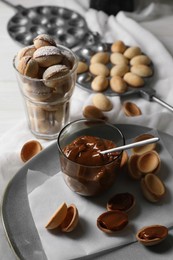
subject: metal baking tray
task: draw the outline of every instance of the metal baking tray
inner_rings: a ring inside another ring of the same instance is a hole
[[[104,43],[99,40],[95,40],[95,44],[92,44],[84,46],[76,51],[79,60],[82,61],[86,62],[89,67],[90,64],[90,60],[93,55],[98,52],[107,52],[111,53],[111,47],[112,43]],[[121,94],[111,90],[109,86],[105,91],[101,92],[109,96],[126,96],[130,94],[138,93],[140,88],[140,90],[144,90],[151,82],[153,78],[154,74],[154,66],[151,62],[151,67],[153,71],[153,72],[152,76],[144,78],[144,86],[143,86],[139,88],[131,87],[129,84],[127,91]],[[85,72],[77,75],[77,85],[83,89],[87,91],[93,93],[91,92],[96,92],[92,90],[91,85],[92,82],[95,77],[89,70]],[[109,69],[114,66],[112,65],[114,64],[108,63],[107,66]]]
[[[48,34],[54,38],[58,43],[64,45],[69,48],[73,48],[83,41],[89,30],[88,29],[87,24],[84,18],[78,13],[70,9],[56,6],[39,6],[28,8],[26,8],[20,5],[14,5],[8,2],[9,1],[2,0],[3,2],[17,10],[17,13],[8,21],[7,28],[8,32],[12,39],[25,46],[33,44],[33,39],[39,34]]]

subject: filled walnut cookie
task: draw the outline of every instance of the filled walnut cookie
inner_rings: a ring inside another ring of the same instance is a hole
[[[18,66],[17,68],[20,73],[25,76],[31,77],[32,78],[36,78],[38,77],[39,67],[38,63],[30,56],[23,56],[19,61]]]
[[[35,85],[30,83],[29,81],[28,83],[24,83],[23,86],[23,91],[26,96],[33,99],[33,100],[38,101],[45,101],[49,99],[51,97],[52,93],[52,89],[48,87],[42,82],[40,82],[40,84]]]
[[[32,57],[34,52],[35,52],[36,49],[34,45],[29,45],[31,46],[27,46],[23,48],[18,52],[17,56],[18,60],[19,60],[25,56],[31,56]]]
[[[38,62],[39,66],[44,67],[48,67],[53,65],[58,64],[62,61],[63,57],[60,51],[57,47],[53,46],[44,46],[39,48],[34,52],[33,57],[37,62]]]
[[[55,65],[51,66],[45,70],[45,72],[43,74],[43,78],[45,81],[45,85],[51,88],[55,88],[57,84],[56,78],[62,77],[68,74],[69,72],[69,68],[64,65],[62,65],[58,64],[60,65]]]
[[[50,36],[46,34],[41,34],[39,35],[33,39],[33,42],[36,49],[37,49],[44,46],[56,46],[56,43],[54,39]]]

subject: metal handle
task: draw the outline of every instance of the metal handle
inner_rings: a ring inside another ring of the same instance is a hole
[[[167,103],[155,96],[155,90],[151,89],[146,89],[148,88],[144,89],[143,89],[139,91],[141,96],[145,99],[149,101],[154,101],[158,103],[164,107],[168,109],[173,112],[173,107]]]
[[[173,107],[162,100],[155,96],[152,96],[152,100],[153,100],[166,108],[173,112]]]
[[[117,147],[102,151],[99,152],[102,154],[104,154],[112,152],[120,151],[133,148],[136,147],[137,147],[153,143],[158,142],[160,140],[159,137],[154,137],[152,138],[151,138],[144,140],[136,142],[121,146]]]
[[[3,2],[9,6],[13,8],[18,10],[19,11],[26,9],[22,6],[20,5],[15,5],[5,0],[1,0],[1,2]]]

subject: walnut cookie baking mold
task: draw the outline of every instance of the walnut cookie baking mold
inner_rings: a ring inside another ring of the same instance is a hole
[[[54,38],[56,42],[70,48],[76,47],[80,43],[85,39],[87,35],[89,30],[86,22],[82,15],[77,12],[70,9],[56,6],[50,6],[46,5],[26,8],[21,5],[13,5],[13,3],[10,3],[10,7],[12,6],[19,11],[9,20],[7,27],[8,32],[12,39],[25,46],[32,44],[33,39],[39,34],[47,34]],[[6,1],[7,5],[9,3]]]
[[[89,45],[81,48],[75,52],[79,58],[79,66],[77,80],[77,85],[85,90],[89,92],[102,92],[107,95],[113,96],[118,95],[122,95],[124,96],[134,92],[138,92],[139,89],[145,88],[145,85],[152,80],[152,77],[154,73],[154,66],[150,58],[145,54],[143,52],[141,48],[137,46],[127,46],[123,41],[119,40],[112,43],[106,43],[96,42],[96,44]],[[100,86],[100,81],[98,81],[98,86],[94,79],[99,76],[106,77],[110,84],[104,84]],[[116,78],[113,77],[117,76],[121,78],[121,80]]]

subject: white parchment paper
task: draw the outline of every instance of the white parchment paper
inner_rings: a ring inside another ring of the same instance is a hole
[[[28,170],[28,186],[32,186],[35,179],[38,185],[35,189],[29,188],[33,191],[29,195],[29,201],[32,214],[46,254],[49,260],[60,259],[72,259],[101,252],[127,244],[136,241],[135,236],[138,229],[144,226],[154,224],[161,224],[170,227],[173,225],[173,188],[173,165],[172,158],[161,142],[157,146],[157,150],[161,158],[161,168],[158,174],[165,184],[167,192],[165,197],[159,202],[154,204],[146,200],[142,194],[139,181],[132,180],[125,171],[120,174],[114,186],[109,191],[98,197],[83,197],[71,191],[66,185],[61,172],[58,173],[52,177],[45,177],[44,173]],[[131,192],[136,197],[136,206],[129,214],[129,224],[125,229],[112,235],[108,235],[102,232],[97,228],[96,223],[98,216],[106,210],[106,202],[110,197],[119,192]],[[68,234],[57,231],[51,232],[46,229],[45,225],[62,202],[66,202],[68,205],[74,203],[78,209],[80,218],[77,228],[73,232]]]

